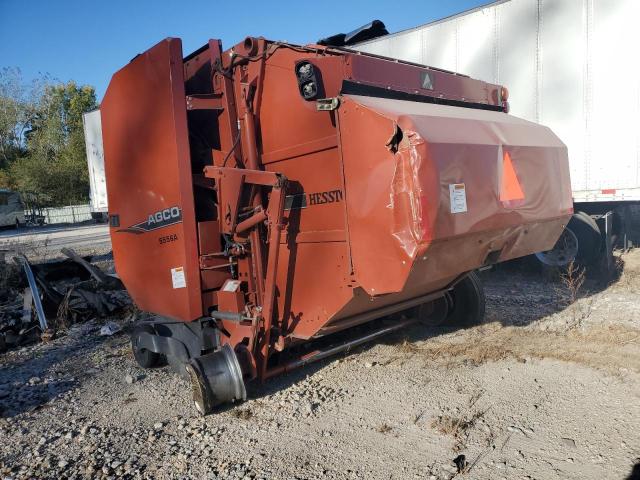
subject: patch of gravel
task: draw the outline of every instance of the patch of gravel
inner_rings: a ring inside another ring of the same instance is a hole
[[[125,333],[101,338],[97,321],[74,327],[58,339],[4,353],[0,358],[0,478],[79,478],[344,479],[376,478],[449,480],[455,477],[482,479],[536,478],[541,479],[624,479],[640,459],[640,332],[639,285],[632,271],[640,271],[640,252],[625,259],[631,280],[621,279],[615,284],[586,295],[578,301],[590,301],[588,314],[578,323],[570,306],[557,306],[555,283],[534,273],[497,271],[484,274],[488,296],[486,324],[466,330],[430,329],[418,326],[352,352],[276,378],[263,385],[251,385],[247,402],[223,409],[205,418],[198,417],[191,403],[189,385],[166,368],[141,371],[134,363]]]

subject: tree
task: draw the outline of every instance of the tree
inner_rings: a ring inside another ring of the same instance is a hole
[[[10,183],[21,192],[27,192],[40,198],[40,203],[46,205],[62,205],[88,201],[89,183],[82,120],[82,114],[97,107],[95,92],[94,88],[89,86],[78,87],[73,81],[66,83],[46,86],[33,114],[29,121],[29,128],[23,132],[25,153],[14,159],[9,166],[8,175]]]
[[[2,68],[0,72],[0,186],[9,181],[7,174],[3,171],[15,160],[26,153],[25,134],[30,128],[31,122],[36,113],[38,101],[42,94],[43,86],[46,78],[34,81],[30,86],[23,85],[20,70],[16,68]]]

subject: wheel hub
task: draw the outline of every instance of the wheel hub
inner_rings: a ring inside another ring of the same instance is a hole
[[[578,241],[576,236],[569,228],[565,228],[560,237],[552,249],[544,252],[539,252],[535,254],[539,261],[548,266],[564,266],[568,264],[576,258],[578,251]]]

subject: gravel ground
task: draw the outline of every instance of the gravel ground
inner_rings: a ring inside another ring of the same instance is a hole
[[[0,478],[129,478],[444,479],[628,479],[640,465],[640,250],[624,256],[624,274],[607,289],[587,280],[576,296],[558,279],[528,271],[525,263],[483,273],[487,296],[487,322],[468,330],[430,329],[418,326],[355,351],[250,388],[248,401],[204,418],[198,417],[190,402],[190,387],[167,368],[141,371],[134,363],[125,333],[101,338],[97,322],[77,325],[55,340],[4,353],[0,360]]]

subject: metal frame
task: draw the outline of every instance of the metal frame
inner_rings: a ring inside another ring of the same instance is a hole
[[[251,237],[260,235],[257,226],[262,218],[266,218],[268,223],[268,239],[269,249],[266,260],[266,276],[258,275],[255,280],[259,290],[263,292],[261,299],[261,308],[256,310],[256,320],[251,327],[254,339],[260,335],[258,329],[263,331],[259,344],[260,358],[256,359],[258,367],[258,375],[261,379],[266,377],[270,340],[274,314],[277,267],[281,234],[283,227],[284,193],[287,183],[286,177],[278,173],[225,167],[215,167],[211,166],[205,168],[204,173],[205,177],[214,179],[220,195],[219,202],[219,210],[221,215],[226,215],[229,211],[235,220],[240,209],[238,192],[242,191],[244,185],[266,187],[271,187],[271,193],[266,210],[261,210],[253,215],[258,218],[239,225],[233,220],[226,226],[230,234],[245,233],[248,228],[253,227]],[[260,265],[265,263],[263,250],[259,248],[259,252],[252,251],[253,263]],[[225,196],[227,189],[237,193],[233,196]],[[254,201],[255,207],[263,208]],[[254,200],[260,196],[253,194]],[[252,237],[252,250],[255,245]]]

